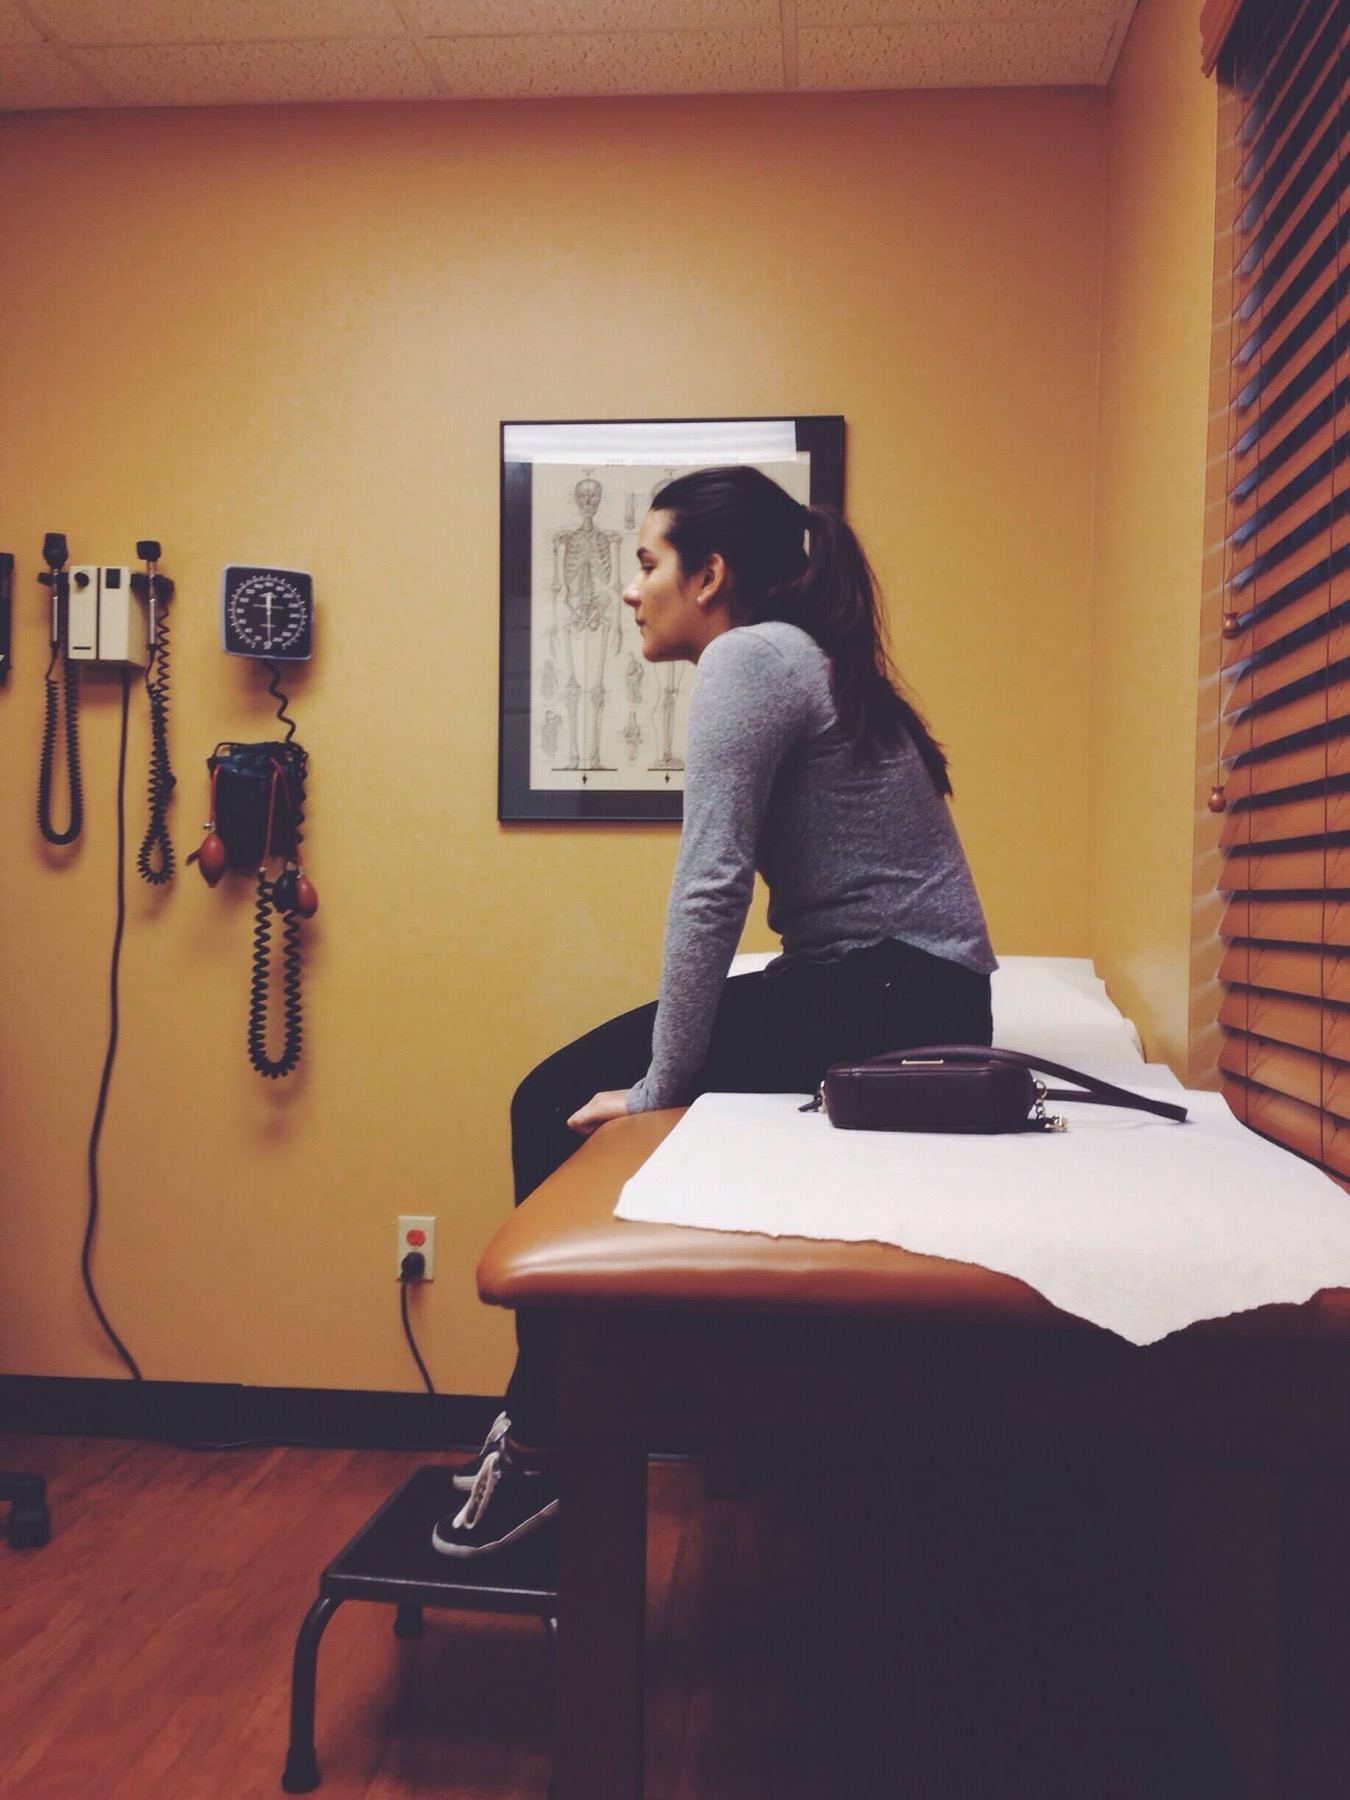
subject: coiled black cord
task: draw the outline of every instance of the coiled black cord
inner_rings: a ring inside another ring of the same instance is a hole
[[[297,723],[287,711],[289,697],[280,689],[281,670],[273,660],[262,659],[264,668],[269,672],[271,678],[267,692],[279,702],[276,717],[288,727],[283,742],[289,743],[293,740]]]
[[[161,614],[156,626],[156,639],[145,673],[145,684],[150,710],[151,748],[148,793],[149,823],[137,857],[137,869],[143,880],[152,885],[163,885],[172,879],[175,867],[174,852],[167,824],[167,812],[177,780],[171,768],[168,743],[169,665],[169,628],[167,614]]]
[[[265,868],[260,868],[255,906],[254,949],[248,1028],[248,1055],[256,1072],[271,1079],[289,1075],[298,1063],[302,1042],[302,1018],[300,964],[301,950],[301,918],[297,912],[283,914],[282,987],[284,1037],[282,1054],[276,1060],[267,1055],[267,1027],[271,966],[271,937],[274,908],[273,883],[268,880]]]
[[[78,732],[79,692],[78,668],[65,654],[62,681],[54,673],[57,658],[66,650],[63,627],[60,641],[54,645],[46,674],[45,720],[41,757],[37,814],[41,834],[51,844],[61,846],[74,842],[81,834],[83,820],[83,801]],[[61,692],[64,691],[66,763],[70,806],[68,827],[59,831],[52,823],[51,812]]]

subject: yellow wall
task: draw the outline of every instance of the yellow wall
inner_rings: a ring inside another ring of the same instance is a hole
[[[438,1280],[414,1298],[420,1345],[442,1390],[494,1393],[509,1367],[509,1322],[474,1299],[475,1256],[510,1203],[505,1110],[514,1081],[554,1044],[653,991],[674,836],[668,829],[503,828],[496,823],[497,430],[500,419],[840,411],[848,417],[848,504],[891,592],[900,660],[953,756],[959,819],[1002,951],[1090,954],[1088,824],[1095,786],[1120,777],[1099,728],[1094,776],[1086,762],[1105,101],[1101,94],[1051,92],[18,116],[1,121],[0,546],[17,553],[15,673],[0,699],[0,897],[8,949],[0,1024],[0,1368],[19,1373],[118,1375],[79,1287],[85,1150],[104,1051],[113,901],[117,679],[85,677],[86,831],[76,851],[47,851],[34,825],[46,611],[35,579],[44,531],[65,530],[75,560],[132,560],[137,537],[158,535],[173,578],[175,837],[181,859],[206,816],[205,757],[219,738],[270,734],[264,677],[219,652],[218,585],[226,562],[258,559],[312,570],[320,608],[318,656],[290,685],[311,766],[306,855],[323,907],[307,937],[305,1059],[290,1082],[263,1083],[244,1059],[250,884],[237,876],[212,894],[189,869],[164,893],[130,880],[118,1056],[103,1141],[97,1285],[114,1322],[151,1378],[366,1388],[417,1386],[398,1323],[393,1220],[400,1210],[439,1215]],[[1185,557],[1123,588],[1182,660]],[[144,827],[145,707],[135,695],[128,807],[132,851]]]
[[[1137,11],[1110,89],[1107,119],[1107,197],[1091,671],[1091,945],[1096,965],[1117,1003],[1139,1022],[1149,1055],[1187,1076],[1193,789],[1204,514],[1214,200],[1215,92],[1200,76],[1196,9],[1190,0],[1147,0]]]

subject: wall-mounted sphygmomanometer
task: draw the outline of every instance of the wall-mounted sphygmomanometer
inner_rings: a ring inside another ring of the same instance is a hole
[[[304,661],[312,656],[314,614],[312,580],[306,572],[233,565],[225,570],[223,586],[223,642],[226,653],[266,660]]]
[[[302,921],[317,912],[318,896],[299,859],[309,757],[294,739],[295,723],[287,711],[288,698],[281,689],[279,663],[309,660],[313,649],[314,609],[311,576],[300,571],[233,564],[223,573],[222,634],[226,653],[260,660],[271,675],[268,691],[278,701],[277,718],[287,725],[285,739],[251,744],[221,743],[207,760],[212,805],[205,839],[194,856],[208,885],[215,887],[229,869],[257,871],[254,946],[247,1051],[255,1071],[269,1079],[289,1075],[299,1061],[302,1036],[300,973]],[[279,1056],[269,1055],[268,1027],[273,913],[282,916],[282,979],[283,1041]]]
[[[151,760],[149,784],[149,825],[137,859],[141,877],[155,886],[172,879],[174,853],[166,824],[174,782],[168,750],[168,606],[174,583],[157,569],[162,547],[154,539],[137,541],[137,554],[145,564],[143,572],[123,565],[69,564],[65,534],[48,533],[41,551],[46,568],[37,578],[51,593],[50,659],[45,677],[46,701],[37,811],[41,835],[52,845],[67,845],[79,838],[84,818],[79,736],[80,666],[86,663],[120,666],[126,688],[131,668],[143,668],[151,721]],[[54,823],[53,811],[59,751],[64,746],[68,822],[61,828]]]

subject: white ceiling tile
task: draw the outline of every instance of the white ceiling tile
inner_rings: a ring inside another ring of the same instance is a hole
[[[379,42],[355,39],[340,42],[159,46],[98,49],[78,52],[81,61],[123,104],[137,106],[215,105],[431,98],[437,90],[414,46],[404,39]]]
[[[943,86],[1105,84],[1124,39],[1137,0],[0,0],[0,56],[9,107],[53,107],[108,103],[94,78],[116,83],[118,104],[265,104],[277,100],[465,95],[486,96],[876,89]],[[34,52],[21,67],[10,48]]]
[[[429,37],[490,34],[505,36],[543,34],[568,35],[614,32],[759,29],[776,31],[780,25],[780,0],[404,0],[405,11],[415,27]]]
[[[63,41],[77,45],[167,44],[335,38],[362,36],[393,38],[402,34],[403,24],[393,0],[33,0],[35,11]]]
[[[539,97],[775,91],[782,87],[782,46],[776,32],[600,34],[562,37],[543,45],[536,37],[481,37],[428,40],[428,45],[452,95],[463,97]]]
[[[58,48],[46,45],[14,45],[6,42],[0,50],[0,110],[16,111],[45,110],[107,105],[107,97],[88,76],[69,62]]]
[[[801,30],[798,37],[798,87],[804,91],[950,87],[1093,85],[1102,82],[1110,72],[1104,67],[1112,41],[1113,23],[1101,18],[1056,26],[1016,24],[965,26],[956,24],[850,28],[838,30]]]
[[[1033,23],[1109,15],[1112,19],[1132,13],[1137,0],[795,0],[798,26],[817,29],[872,24],[911,26],[932,21],[967,23],[981,28],[994,21],[1020,20]]]
[[[42,42],[42,34],[28,19],[7,1],[0,5],[0,44],[37,43]]]

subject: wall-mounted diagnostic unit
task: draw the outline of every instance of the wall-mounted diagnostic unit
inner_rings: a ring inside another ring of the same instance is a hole
[[[59,847],[76,842],[82,829],[83,804],[79,733],[80,667],[92,663],[121,667],[124,691],[132,668],[143,668],[151,712],[151,823],[137,865],[144,879],[156,885],[171,879],[174,857],[165,819],[174,784],[168,750],[168,625],[166,609],[175,584],[158,570],[159,542],[147,539],[137,542],[137,554],[145,560],[144,573],[123,565],[69,564],[66,535],[48,532],[41,551],[46,566],[37,579],[50,592],[50,659],[45,676],[46,698],[37,813],[40,831],[48,842]],[[59,828],[53,820],[53,798],[63,746],[69,808],[68,825]]]
[[[146,666],[149,653],[148,623],[145,602],[134,594],[132,569],[124,566],[76,565],[68,570],[69,592],[68,607],[69,629],[68,656],[73,660]]]

